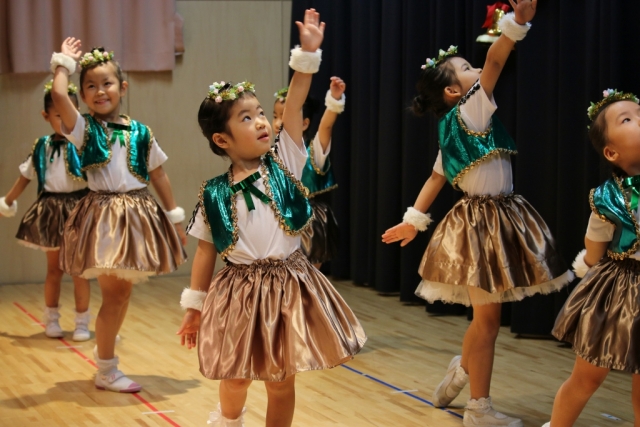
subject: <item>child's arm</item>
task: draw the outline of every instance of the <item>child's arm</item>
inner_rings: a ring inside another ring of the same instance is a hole
[[[319,141],[325,153],[331,140],[332,130],[334,124],[338,116],[338,113],[327,108],[322,117],[318,130]],[[330,92],[333,99],[337,101],[341,100],[346,88],[346,85],[343,80],[338,77],[331,77]]]
[[[68,132],[72,132],[75,126],[78,115],[78,110],[72,102],[68,94],[68,88],[70,71],[65,66],[59,65],[54,69],[54,76],[51,94],[53,102],[59,113],[63,124]],[[61,47],[61,53],[69,57],[75,61],[79,60],[81,56],[81,41],[71,37],[64,40]]]
[[[586,253],[584,257],[584,261],[587,266],[591,267],[599,262],[606,252],[610,242],[601,242],[593,241],[585,237],[585,243]]]
[[[172,188],[169,179],[162,166],[159,166],[149,172],[150,181],[162,203],[166,212],[173,211],[177,206],[173,197]],[[173,224],[180,238],[182,245],[185,246],[187,241],[186,234],[183,226],[182,225],[182,221]]]
[[[203,240],[199,240],[192,267],[190,287],[189,291],[195,294],[199,294],[202,301],[209,289],[215,266],[217,254],[214,244]],[[181,336],[181,345],[186,345],[188,349],[194,348],[197,343],[197,336],[200,324],[201,308],[201,301],[200,304],[200,310],[195,308],[188,308],[183,318],[182,324],[176,334]],[[182,303],[185,298],[183,293]]]
[[[517,40],[508,37],[503,29],[502,35],[493,43],[489,49],[483,69],[480,78],[480,83],[490,100],[497,81],[506,62]],[[523,27],[523,32],[526,33],[525,25],[534,17],[536,12],[537,0],[509,0],[514,11],[515,17],[515,23]],[[502,18],[510,21],[509,15]],[[517,38],[512,35],[511,37]]]
[[[283,127],[299,148],[303,149],[303,125],[302,108],[308,94],[313,74],[308,72],[295,71],[290,83],[284,110],[283,115]],[[296,21],[300,34],[300,38],[302,55],[306,56],[317,51],[322,43],[325,23],[320,21],[319,14],[313,9],[305,10],[304,23]],[[294,61],[293,57],[294,53],[292,51],[292,62]]]
[[[427,180],[414,204],[413,208],[422,213],[427,211],[447,181],[445,177],[434,170],[431,176]],[[416,226],[403,222],[385,231],[382,237],[382,241],[386,244],[401,241],[401,247],[405,246],[414,239],[418,232]]]
[[[10,208],[13,208],[14,203],[18,197],[19,197],[30,182],[30,180],[21,175],[16,181],[10,190],[4,198],[2,198],[4,203]],[[4,215],[0,212],[0,216],[9,216],[6,214]]]

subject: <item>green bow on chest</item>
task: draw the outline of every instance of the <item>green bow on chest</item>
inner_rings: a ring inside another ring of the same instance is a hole
[[[622,180],[622,187],[625,189],[629,189],[631,198],[630,201],[630,206],[632,211],[636,211],[638,207],[639,198],[640,194],[640,174],[632,177],[627,177]]]
[[[229,190],[233,197],[237,192],[242,191],[243,195],[249,211],[256,209],[251,196],[252,194],[259,198],[263,203],[268,204],[271,200],[267,195],[261,192],[258,188],[253,185],[254,182],[261,178],[261,173],[257,171],[251,175],[240,182],[230,187]]]
[[[113,129],[112,134],[111,140],[110,141],[113,145],[116,141],[120,140],[120,146],[123,147],[126,145],[125,141],[125,137],[123,131],[131,132],[131,127],[128,125],[124,125],[116,123],[108,122],[106,127]]]

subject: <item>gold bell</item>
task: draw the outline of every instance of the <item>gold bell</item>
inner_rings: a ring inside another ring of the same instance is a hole
[[[509,9],[508,5],[502,2],[498,2],[487,6],[487,16],[484,24],[482,28],[487,28],[486,32],[477,37],[476,41],[483,43],[494,43],[498,39],[501,34],[501,31],[497,25],[500,20]]]

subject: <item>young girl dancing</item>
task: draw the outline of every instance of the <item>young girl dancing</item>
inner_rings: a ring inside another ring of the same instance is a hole
[[[305,11],[304,23],[296,22],[300,32],[301,47],[292,50],[290,65],[295,71],[291,81],[276,150],[271,150],[271,128],[250,83],[214,83],[199,110],[198,121],[212,151],[231,160],[229,172],[203,183],[200,199],[188,233],[200,239],[194,260],[190,289],[184,289],[180,304],[187,310],[178,333],[182,344],[192,349],[198,339],[200,370],[205,377],[220,380],[218,410],[210,414],[209,422],[215,426],[243,426],[244,403],[251,380],[265,381],[268,400],[266,426],[291,426],[295,404],[295,373],[303,371],[330,368],[350,360],[362,347],[366,339],[358,320],[330,283],[300,252],[300,234],[309,224],[312,214],[305,188],[299,180],[307,159],[303,138],[302,106],[309,90],[312,74],[318,70],[324,26],[319,20],[319,14],[312,9]],[[212,277],[217,254],[227,261],[227,266]]]
[[[322,117],[316,136],[311,140],[311,136],[308,132],[315,108],[310,108],[314,101],[308,96],[303,107],[303,141],[311,141],[307,146],[308,158],[304,168],[301,181],[309,191],[309,199],[313,212],[312,225],[304,230],[301,236],[301,249],[304,254],[315,267],[319,269],[323,263],[333,258],[336,254],[338,249],[339,233],[337,221],[330,205],[322,195],[334,190],[337,186],[328,156],[331,148],[331,139],[332,129],[338,115],[344,111],[345,99],[344,92],[347,85],[338,77],[332,77],[329,89],[325,98],[326,109]],[[276,132],[281,128],[285,103],[289,87],[285,87],[276,93],[276,101],[274,105],[273,127]]]
[[[449,406],[469,380],[472,398],[467,403],[463,422],[465,426],[522,426],[522,421],[494,411],[490,396],[490,384],[493,367],[495,344],[500,325],[501,302],[518,300],[537,293],[546,293],[560,289],[572,279],[572,273],[566,271],[555,249],[551,233],[542,218],[523,197],[513,194],[510,155],[516,153],[515,144],[494,114],[497,107],[493,98],[493,90],[505,63],[515,43],[525,37],[536,11],[536,0],[509,0],[515,12],[506,15],[501,22],[502,35],[489,49],[483,70],[474,68],[463,58],[456,56],[457,48],[451,46],[447,52],[440,50],[437,59],[427,59],[417,86],[419,94],[414,100],[413,111],[418,114],[430,111],[438,117],[440,151],[432,174],[423,187],[413,207],[408,208],[402,223],[386,231],[381,239],[387,243],[401,241],[401,246],[405,246],[432,221],[426,213],[446,181],[465,193],[435,230],[422,260],[419,271],[423,279],[415,293],[429,301],[439,300],[473,306],[474,316],[463,340],[462,355],[453,357],[444,379],[434,391],[433,402],[436,407]]]
[[[594,147],[614,168],[613,176],[591,192],[589,198],[592,211],[585,238],[585,249],[578,255],[574,263],[576,274],[583,279],[568,298],[555,323],[553,335],[561,341],[570,342],[577,357],[572,373],[559,389],[554,402],[551,420],[545,427],[568,427],[574,424],[588,400],[603,382],[611,369],[626,371],[632,374],[632,402],[636,427],[640,427],[640,336],[637,329],[640,324],[640,236],[638,205],[640,186],[640,111],[639,100],[635,95],[610,89],[604,91],[604,98],[590,107],[587,112],[591,123],[589,136]]]
[[[98,371],[95,382],[97,388],[120,392],[138,392],[142,387],[117,370],[118,359],[114,354],[115,340],[126,314],[133,283],[146,280],[149,276],[172,272],[187,259],[181,244],[186,244],[186,236],[181,226],[184,216],[183,208],[176,207],[168,177],[161,166],[167,159],[148,127],[120,113],[121,98],[125,96],[129,84],[123,80],[121,69],[111,53],[101,48],[95,49],[81,57],[80,40],[68,37],[62,44],[62,53],[54,53],[51,60],[54,79],[52,94],[54,103],[62,119],[62,130],[70,141],[79,149],[81,169],[87,173],[90,193],[78,203],[66,223],[60,263],[66,273],[87,278],[97,277],[101,289],[103,302],[96,320],[96,336],[97,346],[94,350]],[[70,100],[66,90],[69,75],[75,71],[77,59],[82,67],[80,78],[80,94],[92,114],[80,115]],[[151,181],[167,212],[163,211],[146,188]]]
[[[19,167],[21,175],[5,197],[0,198],[0,216],[13,217],[17,211],[17,199],[33,179],[38,179],[38,196],[36,201],[26,212],[21,222],[16,237],[19,243],[28,247],[44,251],[47,258],[47,271],[44,288],[45,306],[43,321],[45,325],[45,335],[52,338],[60,338],[64,335],[59,323],[59,299],[63,273],[59,265],[60,248],[65,221],[80,199],[88,193],[84,176],[80,169],[79,157],[75,146],[62,136],[60,115],[53,103],[51,93],[52,82],[45,84],[44,109],[41,114],[53,129],[54,134],[42,137],[36,140],[28,157]],[[90,319],[89,307],[90,289],[88,279],[73,276],[76,317],[75,328],[72,338],[75,342],[91,339],[88,327]],[[74,108],[78,108],[77,87],[69,83],[67,91]]]

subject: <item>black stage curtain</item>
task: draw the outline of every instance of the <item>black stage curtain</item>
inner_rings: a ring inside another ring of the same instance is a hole
[[[419,281],[417,269],[431,232],[422,233],[406,248],[381,244],[381,233],[400,221],[407,206],[411,206],[432,169],[438,148],[435,118],[414,118],[408,111],[421,65],[439,49],[458,44],[460,53],[476,66],[482,66],[488,46],[476,42],[486,15],[486,7],[495,0],[293,0],[291,41],[297,45],[298,31],[292,21],[302,19],[305,8],[315,7],[327,24],[321,70],[314,78],[311,94],[323,100],[331,75],[343,77],[347,83],[347,107],[334,129],[331,159],[340,186],[332,200],[341,229],[340,255],[330,265],[330,273],[337,278],[351,278],[355,283],[373,287],[382,294],[399,293],[401,301],[418,302],[413,293]],[[586,110],[590,101],[599,100],[605,87],[640,93],[639,69],[640,39],[636,34],[640,2],[621,0],[540,0],[531,31],[509,58],[496,89],[497,114],[516,141],[520,153],[513,159],[515,191],[523,196],[540,212],[552,231],[568,266],[582,247],[589,214],[588,191],[608,177],[608,169],[588,143]],[[512,305],[509,316],[514,333],[547,335],[569,290],[548,296],[536,296]],[[429,212],[439,222],[461,194],[445,186]],[[426,311],[441,313],[460,311],[458,307],[430,304]]]

